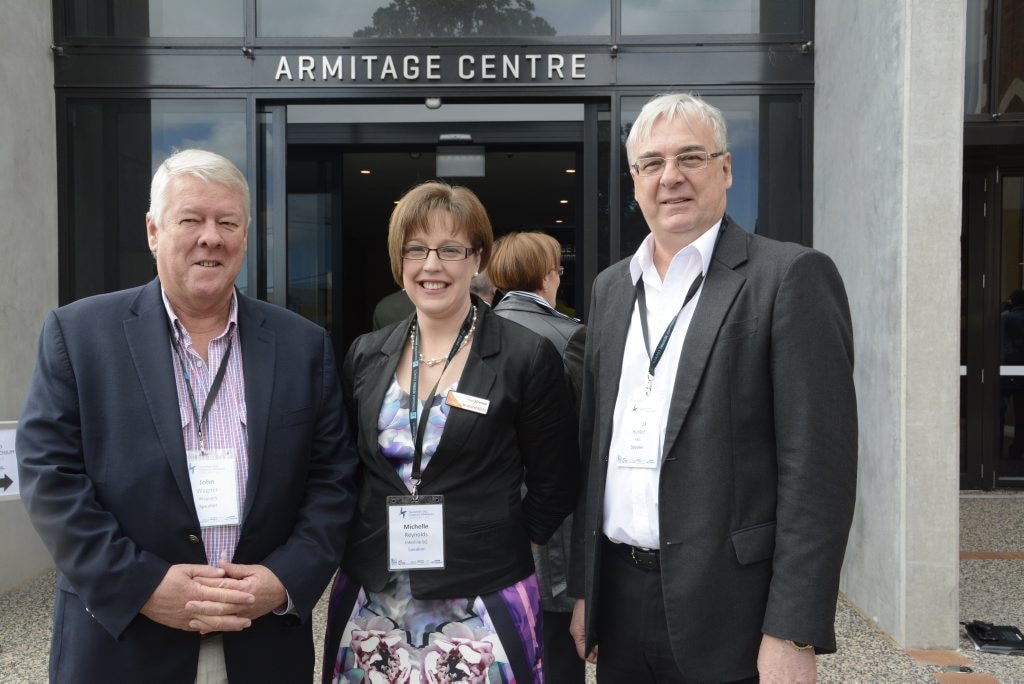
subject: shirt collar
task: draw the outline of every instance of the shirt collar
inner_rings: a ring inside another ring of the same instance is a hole
[[[167,315],[170,322],[175,342],[179,340],[184,327],[177,315],[174,311],[167,297],[165,290],[161,287],[161,294]],[[236,291],[232,287],[232,294],[227,325],[218,338],[222,337],[232,329],[232,326],[237,326],[237,320],[238,308]]]
[[[578,322],[578,319],[567,315],[559,311],[553,307],[542,297],[534,292],[516,290],[507,292],[505,296],[513,296],[525,298],[535,302],[542,306],[548,311],[553,314],[564,319]]]
[[[533,292],[517,290],[507,292],[505,296],[515,296],[527,298],[541,305],[547,309],[553,309],[547,301],[542,297]]]
[[[677,253],[670,263],[670,270],[682,256],[696,250],[701,260],[702,273],[707,274],[718,235],[721,229],[722,220],[721,219],[695,240]],[[644,274],[657,273],[653,259],[654,241],[653,234],[648,234],[630,260],[629,266],[632,283],[635,285]],[[657,280],[661,280],[660,275]]]

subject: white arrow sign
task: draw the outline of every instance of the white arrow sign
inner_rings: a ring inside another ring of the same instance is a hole
[[[0,500],[11,498],[18,498],[19,493],[17,465],[15,453],[15,435],[16,421],[0,421]]]

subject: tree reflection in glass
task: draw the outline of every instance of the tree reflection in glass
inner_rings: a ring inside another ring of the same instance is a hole
[[[390,4],[374,10],[372,24],[353,33],[353,37],[374,38],[488,36],[552,36],[556,34],[554,27],[543,18],[534,15],[535,5],[531,0],[393,0]]]

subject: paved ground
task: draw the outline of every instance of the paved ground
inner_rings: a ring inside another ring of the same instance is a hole
[[[1009,624],[1024,628],[1024,492],[995,494],[964,493],[961,497],[961,556],[960,611],[962,620],[982,619],[999,624]],[[906,653],[876,627],[870,618],[862,615],[842,596],[838,604],[837,623],[838,654],[819,658],[818,676],[821,682],[861,682],[1024,683],[1024,657],[974,653],[969,641],[962,635],[959,652]],[[52,603],[54,573],[48,573],[0,597],[0,683],[45,682]],[[315,613],[314,634],[322,634],[325,609],[323,600]],[[941,661],[928,664],[922,658]]]

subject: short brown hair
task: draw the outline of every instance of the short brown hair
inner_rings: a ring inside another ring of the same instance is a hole
[[[483,271],[489,263],[493,242],[493,231],[487,212],[478,198],[470,189],[462,186],[454,186],[438,181],[428,181],[409,190],[398,202],[393,210],[389,223],[388,236],[388,249],[393,275],[399,287],[404,287],[402,278],[403,268],[402,249],[410,235],[426,229],[430,213],[435,210],[442,210],[451,215],[456,229],[465,232],[472,247],[478,250],[480,257],[479,269]]]
[[[500,238],[494,245],[494,252],[488,272],[489,276],[496,287],[504,292],[516,290],[535,292],[541,290],[544,278],[550,271],[560,266],[561,244],[553,237],[541,232],[512,232]]]

